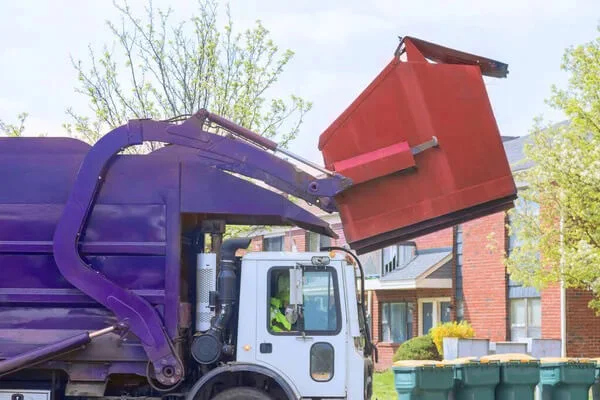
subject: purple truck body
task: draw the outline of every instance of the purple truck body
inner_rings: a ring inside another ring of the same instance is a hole
[[[223,171],[233,172],[262,180],[279,189],[321,205],[323,209],[333,210],[330,198],[349,184],[345,178],[338,176],[317,179],[248,141],[211,133],[203,129],[208,113],[200,112],[182,124],[146,120],[133,121],[107,134],[93,148],[73,138],[0,138],[0,175],[3,185],[0,195],[0,264],[4,273],[0,285],[0,358],[7,360],[83,333],[121,324],[122,334],[98,337],[82,351],[73,352],[38,367],[66,370],[71,380],[100,381],[115,373],[146,375],[149,359],[156,379],[163,385],[174,384],[183,377],[185,365],[177,345],[179,338],[191,324],[193,265],[185,220],[217,219],[230,224],[295,225],[333,236],[328,224],[276,193]],[[122,149],[148,141],[158,141],[169,145],[145,155],[124,155]]]

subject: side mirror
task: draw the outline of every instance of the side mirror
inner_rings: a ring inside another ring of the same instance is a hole
[[[296,267],[289,269],[290,277],[290,283],[289,304],[294,305],[303,305],[303,269],[297,265]]]

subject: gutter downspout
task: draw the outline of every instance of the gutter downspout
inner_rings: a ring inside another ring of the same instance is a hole
[[[563,250],[564,242],[563,227],[564,229],[563,221],[563,217],[561,212],[559,230],[560,228],[560,259],[559,263],[561,273],[560,286],[560,320],[561,342],[561,357],[567,357],[567,334],[566,311],[566,289],[564,283],[564,277],[563,279],[562,274],[564,267],[564,256]]]
[[[560,297],[561,327],[561,357],[566,357],[566,334],[567,336],[566,329],[566,291],[564,285],[564,283],[561,279],[560,288]]]

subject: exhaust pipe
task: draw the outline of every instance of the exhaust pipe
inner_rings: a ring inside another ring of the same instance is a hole
[[[221,256],[219,274],[217,278],[217,307],[218,313],[212,321],[210,329],[205,334],[195,337],[191,347],[192,355],[197,362],[201,364],[212,364],[221,358],[223,351],[224,343],[223,336],[231,320],[234,310],[234,306],[238,298],[237,285],[237,275],[235,269],[235,253],[240,249],[246,249],[252,240],[248,238],[236,238],[224,241],[221,247]]]
[[[211,309],[211,304],[210,300],[211,294],[215,292],[216,288],[216,273],[217,257],[215,253],[197,253],[196,284],[196,316],[195,327],[196,332],[206,333],[210,328],[212,319],[214,316],[214,309]]]

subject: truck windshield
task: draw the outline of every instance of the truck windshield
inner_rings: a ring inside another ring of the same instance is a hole
[[[269,331],[274,334],[301,334],[302,332],[310,334],[333,335],[337,334],[341,327],[339,296],[336,272],[334,268],[319,268],[305,267],[303,277],[302,306],[296,306],[289,304],[289,267],[275,267],[269,271]]]

